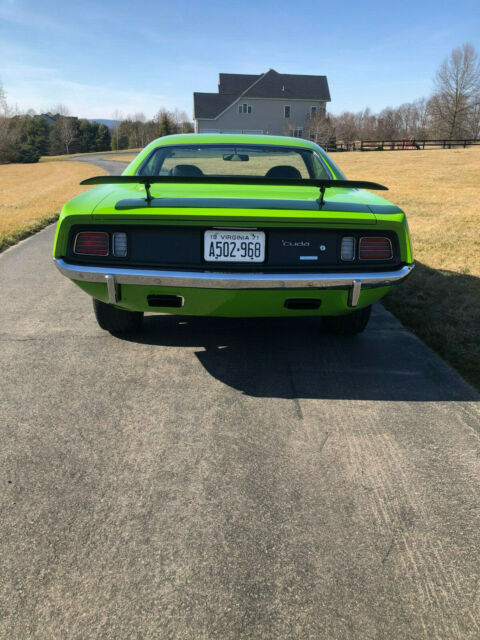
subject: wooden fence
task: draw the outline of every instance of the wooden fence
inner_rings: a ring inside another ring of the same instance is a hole
[[[363,140],[346,143],[341,141],[337,142],[332,141],[325,146],[327,152],[340,151],[374,151],[397,150],[414,150],[436,148],[450,149],[456,147],[461,147],[465,148],[474,145],[480,145],[480,139],[441,139],[437,140],[421,139],[399,139],[397,140]]]

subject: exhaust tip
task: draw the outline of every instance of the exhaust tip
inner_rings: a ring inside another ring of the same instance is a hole
[[[293,310],[314,310],[319,308],[321,304],[321,300],[317,299],[307,299],[295,298],[293,299],[287,299],[284,304],[285,308]]]
[[[183,307],[184,303],[184,299],[182,296],[172,295],[148,295],[147,298],[148,305],[151,307],[159,307],[178,308]]]

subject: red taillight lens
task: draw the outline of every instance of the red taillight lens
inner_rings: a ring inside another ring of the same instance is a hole
[[[76,237],[74,247],[74,254],[106,256],[109,254],[109,235],[105,232],[79,232]]]
[[[389,259],[393,256],[391,240],[385,237],[361,237],[359,243],[359,258],[363,260],[382,260]]]

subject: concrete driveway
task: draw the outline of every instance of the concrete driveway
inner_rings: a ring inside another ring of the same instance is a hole
[[[354,339],[332,338],[320,332],[316,321],[195,319],[149,315],[141,335],[119,340],[97,328],[88,296],[58,274],[51,261],[53,226],[0,255],[0,342],[1,346],[0,429],[0,638],[222,639],[479,639],[479,597],[479,395],[379,305],[365,334]]]

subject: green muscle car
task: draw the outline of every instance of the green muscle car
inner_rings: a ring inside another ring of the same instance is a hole
[[[405,214],[396,206],[365,189],[384,190],[383,185],[347,179],[323,149],[312,142],[296,138],[259,135],[185,134],[164,137],[149,144],[127,167],[122,176],[100,176],[81,183],[100,185],[70,200],[62,209],[55,240],[54,258],[59,271],[92,296],[96,318],[102,328],[113,333],[138,330],[145,312],[228,317],[322,316],[325,329],[338,333],[355,334],[366,328],[372,304],[409,275],[414,265]]]

